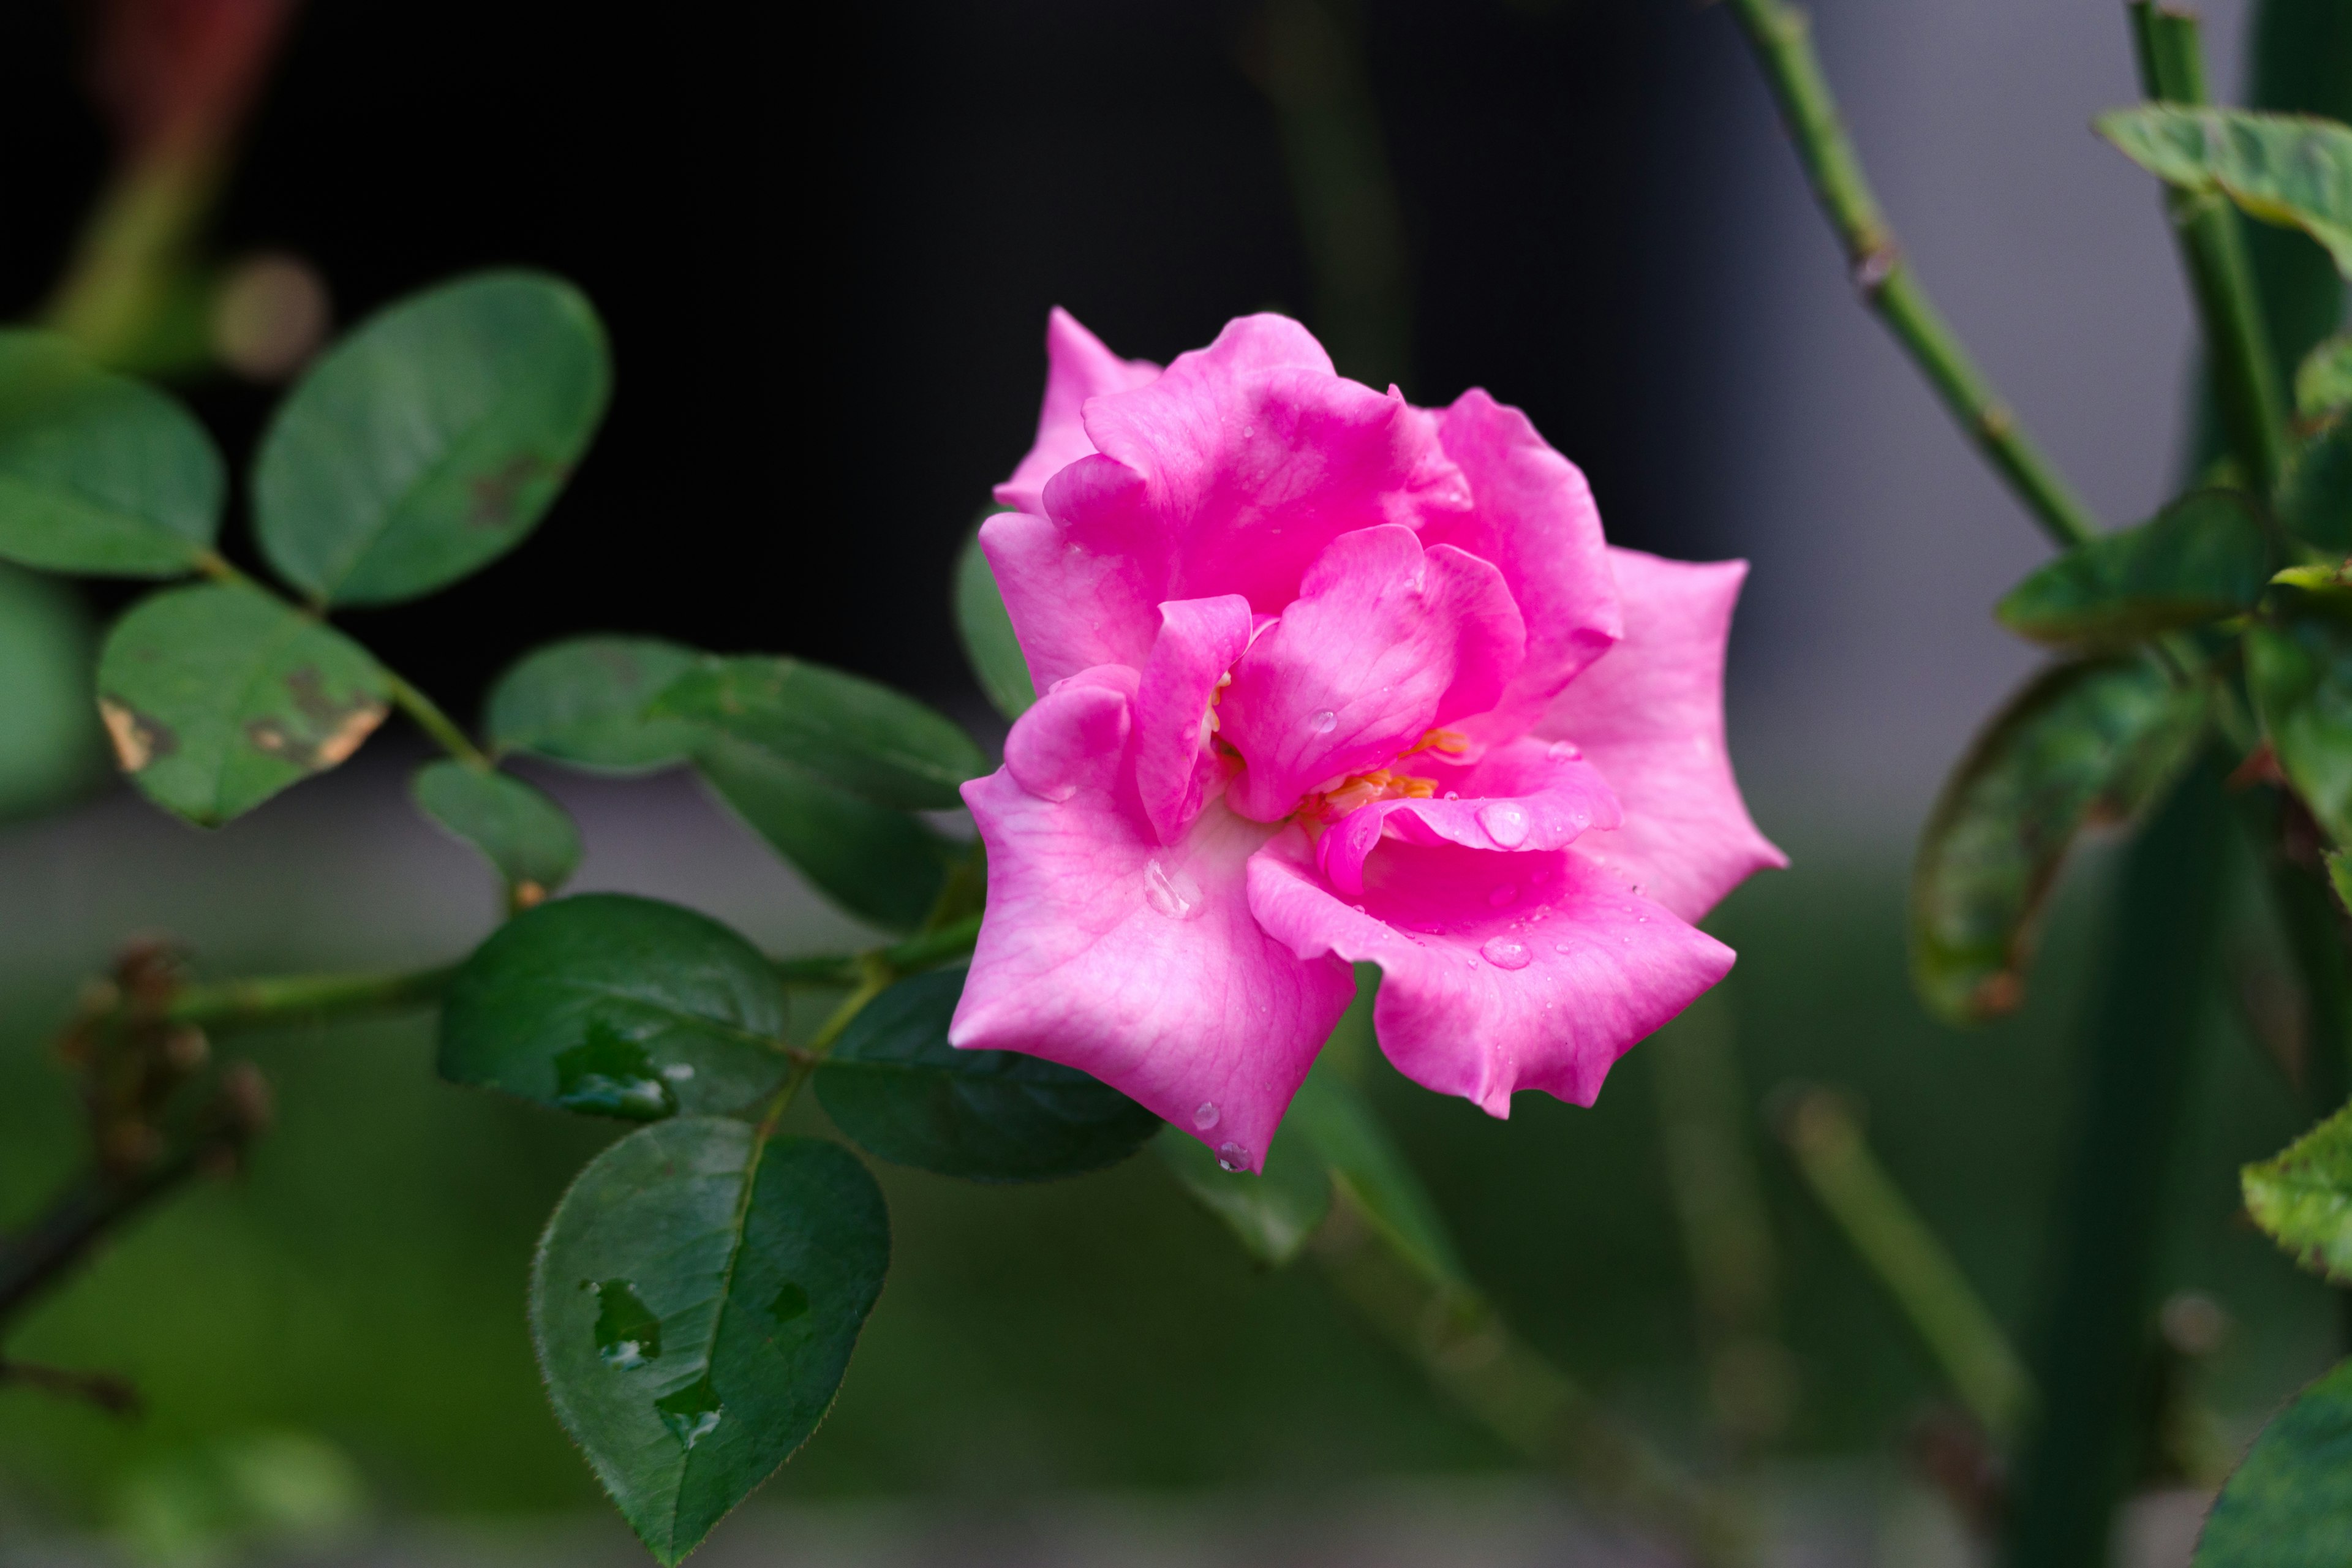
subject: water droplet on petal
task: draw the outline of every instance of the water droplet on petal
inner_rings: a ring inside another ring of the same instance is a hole
[[[1555,952],[1564,954],[1569,953],[1570,950],[1570,944],[1564,943],[1555,943]]]
[[[1204,1101],[1193,1112],[1192,1121],[1196,1131],[1205,1131],[1214,1128],[1220,1120],[1220,1113],[1213,1102]]]
[[[1220,1168],[1229,1173],[1237,1173],[1246,1169],[1249,1163],[1248,1151],[1236,1142],[1228,1142],[1218,1146],[1217,1160]]]
[[[1496,801],[1480,807],[1476,813],[1479,822],[1495,842],[1505,848],[1515,848],[1527,839],[1529,830],[1529,820],[1526,809],[1516,802]]]
[[[1337,727],[1338,716],[1334,710],[1325,710],[1315,713],[1309,721],[1309,727],[1315,734],[1328,734]]]
[[[1580,759],[1580,750],[1571,742],[1562,740],[1552,742],[1548,750],[1549,756],[1555,760],[1566,761]]]
[[[1443,799],[1450,800],[1454,800],[1460,798],[1457,791],[1449,790],[1444,793]]]
[[[1525,943],[1514,938],[1500,935],[1487,939],[1481,948],[1482,955],[1495,966],[1508,971],[1523,969],[1529,963],[1531,956]]]
[[[1154,911],[1169,919],[1181,921],[1188,918],[1197,910],[1202,899],[1201,889],[1196,880],[1181,868],[1171,873],[1157,858],[1147,862],[1143,879],[1145,901]]]
[[[1507,907],[1515,901],[1518,896],[1517,885],[1506,882],[1495,888],[1489,894],[1488,900],[1491,906],[1497,908]]]

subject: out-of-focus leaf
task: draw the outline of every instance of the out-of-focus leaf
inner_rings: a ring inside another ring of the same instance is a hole
[[[1291,1262],[1328,1213],[1332,1186],[1324,1163],[1301,1131],[1286,1120],[1272,1140],[1261,1174],[1225,1170],[1205,1144],[1187,1131],[1170,1126],[1156,1137],[1151,1145],[1190,1195],[1228,1227],[1248,1255],[1263,1267],[1276,1268]]]
[[[1360,1089],[1319,1062],[1292,1102],[1284,1125],[1295,1125],[1334,1180],[1368,1219],[1384,1234],[1393,1250],[1430,1286],[1467,1290],[1470,1283],[1436,1205]]]
[[[2252,628],[2244,639],[2248,689],[2285,777],[2338,846],[2352,846],[2352,606],[2342,593],[2282,591],[2279,615],[2269,624]]]
[[[2222,1489],[2207,1519],[2194,1558],[2193,1568],[2339,1568],[2347,1559],[2347,1542],[2352,1542],[2352,1362],[2346,1362],[2315,1382],[2269,1424]]]
[[[2195,492],[2168,507],[2146,524],[2105,536],[2063,554],[2029,575],[2000,603],[1996,613],[2004,625],[2032,640],[2052,645],[2116,646],[2249,609],[2259,600],[2269,575],[2269,549],[2261,525],[2243,499],[2232,491]]]
[[[461,968],[446,993],[441,1016],[438,1068],[450,1081],[495,1089],[534,1101],[593,1114],[649,1121],[672,1115],[732,1112],[752,1105],[782,1084],[790,1065],[780,1052],[786,1006],[783,986],[764,956],[730,929],[694,911],[648,899],[593,893],[544,904],[509,921],[481,945]]]
[[[696,751],[696,766],[720,798],[815,887],[846,910],[887,931],[909,931],[923,923],[962,848],[913,816],[855,795],[817,773],[723,735],[711,735]]]
[[[2336,557],[2352,553],[2352,419],[2338,419],[2294,449],[2279,482],[2274,506],[2278,519],[2292,533]]]
[[[2152,801],[2192,754],[2205,719],[2203,689],[2175,687],[2154,663],[2134,655],[2061,664],[2042,673],[2012,700],[1976,742],[1949,781],[1923,835],[1910,892],[1914,984],[1926,1004],[1950,1022],[1973,1022],[2011,1009],[2021,998],[2035,916],[2076,833],[2091,820],[2129,818]]]
[[[69,585],[0,564],[0,822],[30,815],[63,802],[103,772],[101,732],[92,698],[91,670],[97,637]]]
[[[2324,340],[2304,358],[2295,374],[2294,389],[2298,416],[2306,420],[2318,420],[2352,405],[2352,335],[2339,335]]]
[[[258,450],[253,481],[257,529],[265,555],[283,576],[327,604],[381,604],[415,597],[466,576],[517,546],[540,521],[589,444],[608,400],[612,373],[604,332],[584,295],[546,274],[500,270],[465,278],[402,300],[370,319],[319,359],[281,405]]]
[[[2215,108],[2147,104],[2107,112],[2095,121],[2098,132],[2149,173],[2183,190],[2221,190],[2250,216],[2269,223],[2302,229],[2329,250],[2340,271],[2352,270],[2352,128],[2325,119]]]
[[[1035,689],[992,570],[975,533],[967,542],[958,562],[954,591],[955,618],[961,644],[970,665],[989,701],[1008,720],[1019,718],[1036,700]]]
[[[837,1127],[867,1152],[886,1160],[953,1176],[992,1182],[1035,1181],[1095,1171],[1127,1158],[1162,1126],[1158,1117],[1083,1072],[1017,1052],[954,1049],[946,1035],[965,980],[963,970],[917,974],[887,990],[859,1013],[814,1078],[819,1099]]]
[[[99,707],[122,767],[148,798],[194,822],[209,826],[235,817],[294,783],[340,763],[358,749],[388,711],[390,683],[385,672],[360,645],[259,591],[238,584],[198,584],[159,592],[140,602],[115,625],[105,642],[98,670]]]
[[[962,804],[956,786],[987,770],[985,758],[959,726],[923,704],[876,682],[793,658],[759,656],[707,659],[672,682],[648,709],[651,715],[699,722],[782,762],[803,768],[866,800],[901,810],[951,809]]]
[[[589,1163],[558,1206],[541,1242],[530,1291],[531,1331],[555,1412],[629,1523],[660,1563],[675,1564],[804,1441],[828,1410],[887,1270],[890,1235],[883,1194],[861,1163],[835,1143],[793,1137],[761,1144],[753,1128],[730,1119],[687,1118],[637,1130]]]
[[[647,718],[646,710],[656,696],[701,656],[690,648],[658,638],[592,635],[546,645],[516,662],[499,679],[488,697],[487,724],[492,745],[500,752],[520,750],[580,766],[624,772],[648,771],[688,760],[701,734],[700,727],[682,720]]]
[[[226,479],[221,458],[202,426],[176,401],[135,381],[95,368],[65,338],[37,331],[0,331],[0,558],[58,572],[167,578],[192,571],[215,539]]]
[[[421,808],[445,829],[479,850],[524,903],[535,903],[561,887],[576,869],[583,850],[578,829],[564,808],[532,785],[509,775],[482,771],[451,760],[426,764],[412,780],[412,794]]]
[[[2248,1211],[2258,1224],[2306,1268],[2339,1285],[2352,1285],[2352,1106],[2329,1117],[2273,1159],[2243,1167],[2241,1184]]]
[[[2326,851],[2323,856],[2329,884],[2339,907],[2347,914],[2352,914],[2352,856],[2341,851]]]

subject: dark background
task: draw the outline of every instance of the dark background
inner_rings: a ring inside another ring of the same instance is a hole
[[[653,631],[718,649],[773,649],[842,663],[963,708],[976,706],[943,613],[950,563],[988,489],[1025,450],[1042,386],[1045,312],[1064,303],[1123,354],[1162,360],[1210,340],[1229,316],[1265,307],[1304,312],[1311,289],[1271,106],[1241,68],[1251,8],[1179,0],[701,8],[669,11],[428,0],[339,0],[305,6],[254,121],[214,232],[220,252],[285,247],[320,266],[342,324],[409,290],[486,264],[541,265],[580,281],[612,327],[619,374],[610,420],[563,500],[524,549],[427,602],[351,617],[370,645],[463,715],[504,662],[536,643],[580,630]],[[1527,409],[1554,444],[1588,468],[1618,542],[1687,551],[1646,490],[1636,436],[1662,276],[1643,237],[1672,205],[1643,195],[1671,181],[1680,83],[1730,32],[1682,5],[1375,2],[1361,11],[1374,90],[1417,275],[1414,401],[1443,404],[1475,381]],[[108,163],[106,129],[81,88],[80,13],[60,0],[0,6],[0,320],[37,306]],[[217,380],[186,390],[240,465],[276,394]]]

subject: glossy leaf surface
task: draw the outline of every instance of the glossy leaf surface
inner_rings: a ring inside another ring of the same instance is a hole
[[[2312,1384],[2266,1426],[2218,1497],[2206,1521],[2192,1568],[2341,1568],[2352,1544],[2352,1362],[2346,1362]]]
[[[100,370],[83,359],[68,340],[47,332],[0,330],[0,558],[53,571],[163,578],[190,572],[215,539],[226,488],[223,463],[204,427],[176,401],[133,380]]]
[[[910,931],[927,917],[962,850],[917,818],[850,794],[823,775],[722,735],[708,738],[696,753],[696,767],[725,803],[816,888],[845,910],[887,931]]]
[[[2095,122],[2099,132],[2149,173],[2184,190],[2221,190],[2250,216],[2279,226],[2301,228],[2330,251],[2340,271],[2352,271],[2352,128],[2317,118],[2212,108],[2149,104],[2105,113]]]
[[[1035,689],[991,567],[975,535],[968,540],[959,559],[954,587],[954,612],[960,640],[971,668],[992,705],[1008,720],[1016,719],[1036,700]]]
[[[2281,613],[2274,623],[2254,627],[2244,638],[2248,689],[2285,777],[2337,845],[2352,844],[2352,605],[2343,593],[2281,590]]]
[[[2248,610],[2259,600],[2269,577],[2269,548],[2261,525],[2244,500],[2231,491],[2202,491],[2185,498],[2146,524],[2104,536],[2061,556],[2034,572],[2000,601],[1996,613],[2004,625],[2032,640],[2052,645],[2116,646]]]
[[[880,684],[803,660],[754,656],[709,659],[673,681],[648,711],[705,724],[780,761],[811,772],[860,798],[900,810],[952,809],[962,804],[956,786],[987,770],[986,760],[961,728],[929,707]]]
[[[412,794],[420,808],[448,832],[475,847],[526,901],[534,902],[559,889],[576,869],[583,849],[578,829],[564,808],[534,786],[507,774],[480,771],[449,759],[422,767],[412,780]]]
[[[809,1436],[828,1409],[887,1269],[890,1239],[883,1196],[869,1173],[838,1144],[793,1137],[759,1145],[754,1129],[740,1121],[693,1117],[641,1129],[609,1147],[586,1167],[558,1206],[540,1244],[530,1293],[532,1333],[554,1410],[632,1527],[660,1563],[673,1565]]]
[[[956,1049],[948,1044],[947,1030],[964,984],[962,970],[919,973],[889,988],[859,1013],[815,1076],[817,1097],[840,1130],[867,1152],[887,1161],[952,1176],[992,1182],[1041,1181],[1100,1169],[1129,1157],[1163,1125],[1156,1116],[1083,1072],[1020,1053]]]
[[[1950,780],[1923,835],[1910,894],[1914,984],[1928,1006],[1951,1022],[1973,1022],[2007,1011],[2019,1002],[2036,917],[2070,845],[2086,823],[2132,816],[2155,798],[2192,752],[2205,717],[2201,690],[2176,688],[2155,664],[2137,656],[2064,663],[2045,671],[2017,695],[1979,738]]]
[[[267,595],[244,585],[206,584],[165,590],[142,601],[115,624],[102,647],[98,673],[99,706],[122,769],[150,799],[195,823],[211,826],[233,818],[299,780],[339,764],[355,752],[388,712],[388,676],[360,645]]]
[[[786,1018],[784,989],[766,958],[730,929],[691,910],[649,899],[594,893],[547,903],[511,919],[477,950],[453,980],[442,1006],[438,1065],[444,1078],[578,1111],[637,1121],[744,1110],[778,1088],[790,1067],[778,1049]]]
[[[2246,1166],[2241,1175],[2246,1208],[2254,1220],[2307,1268],[2340,1285],[2352,1285],[2352,1107],[2347,1107],[2322,1122],[2273,1159]]]
[[[584,297],[562,280],[537,273],[504,270],[468,277],[398,302],[369,320],[320,358],[281,405],[258,450],[254,477],[255,520],[265,555],[286,579],[328,604],[378,604],[414,598],[469,574],[515,547],[535,528],[589,444],[610,395],[611,371],[604,331]]]
[[[624,772],[646,771],[682,762],[689,758],[701,732],[698,727],[682,720],[648,718],[646,710],[656,696],[702,656],[694,650],[656,637],[593,636],[567,639],[535,650],[509,668],[488,695],[486,721],[491,743],[499,752],[521,750],[580,766]]]
[[[1246,1253],[1262,1267],[1277,1268],[1291,1262],[1327,1216],[1332,1197],[1332,1184],[1321,1159],[1301,1132],[1286,1118],[1271,1142],[1262,1173],[1223,1170],[1207,1146],[1186,1131],[1169,1126],[1150,1144],[1189,1195],[1225,1226]]]

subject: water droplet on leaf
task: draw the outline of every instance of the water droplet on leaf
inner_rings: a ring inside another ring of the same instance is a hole
[[[661,1351],[660,1320],[635,1294],[630,1282],[622,1279],[593,1283],[588,1288],[599,1297],[599,1313],[593,1329],[599,1357],[607,1365],[618,1370],[630,1370],[659,1357]]]
[[[666,1429],[686,1448],[689,1450],[719,1426],[724,1410],[707,1372],[701,1379],[656,1401],[654,1405]]]
[[[780,1288],[769,1309],[772,1318],[780,1324],[790,1322],[806,1314],[810,1306],[809,1295],[802,1286],[788,1282]]]
[[[569,1110],[646,1121],[662,1119],[677,1112],[677,1100],[641,1045],[620,1035],[608,1025],[598,1021],[591,1025],[585,1042],[553,1058],[557,1077],[556,1102]]]

